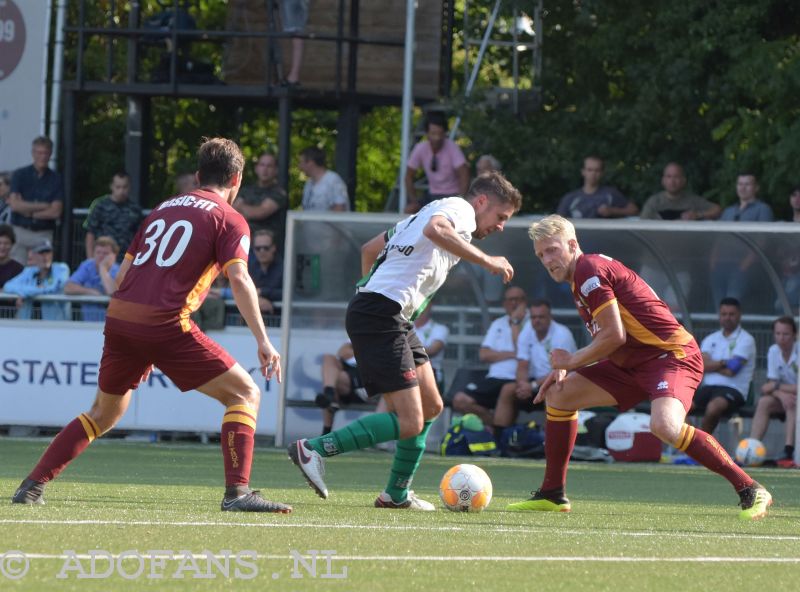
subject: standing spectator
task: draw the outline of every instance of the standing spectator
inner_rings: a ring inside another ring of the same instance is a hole
[[[723,414],[735,411],[746,402],[755,368],[756,346],[754,337],[741,327],[741,307],[739,301],[733,298],[724,298],[719,304],[719,321],[721,329],[706,337],[701,343],[701,350],[704,363],[704,373],[703,382],[694,399],[694,407],[704,411],[702,426],[703,431],[712,434]]]
[[[412,214],[428,203],[445,197],[462,196],[466,193],[470,179],[469,166],[461,150],[456,143],[447,137],[447,121],[443,113],[436,111],[428,113],[426,120],[426,133],[427,139],[416,144],[412,149],[408,159],[405,180],[408,201],[406,212]],[[424,170],[428,183],[428,193],[426,197],[418,198],[414,184],[415,176],[420,169]]]
[[[798,391],[798,357],[797,326],[793,317],[785,316],[774,320],[773,327],[774,344],[770,346],[767,356],[767,381],[761,386],[761,396],[758,401],[752,423],[750,437],[761,440],[766,432],[772,413],[785,413],[785,447],[778,459],[779,464],[793,464],[795,441],[796,411]]]
[[[526,323],[517,340],[517,353],[516,382],[506,384],[502,387],[494,414],[494,430],[495,440],[499,443],[502,431],[514,423],[520,410],[533,411],[533,399],[538,393],[540,386],[553,369],[550,363],[550,354],[553,349],[561,349],[573,354],[577,348],[572,332],[565,326],[553,320],[550,302],[544,300],[533,300],[529,310],[530,323]]]
[[[790,206],[792,210],[792,217],[791,221],[796,222],[800,222],[800,186],[795,186],[790,194],[789,198]]]
[[[583,183],[582,187],[568,193],[562,197],[557,209],[559,215],[569,218],[614,218],[630,216],[635,216],[639,210],[637,205],[628,199],[616,188],[600,184],[604,173],[604,162],[602,158],[595,156],[586,156],[581,172]]]
[[[64,293],[70,295],[110,295],[116,290],[115,279],[120,267],[116,261],[120,250],[116,241],[111,236],[100,236],[94,243],[93,257],[83,261],[69,278],[64,288]],[[81,303],[82,321],[101,322],[105,320],[105,306],[97,303]]]
[[[527,312],[527,296],[521,287],[512,286],[507,288],[504,295],[503,304],[506,314],[492,322],[479,349],[479,361],[491,364],[485,378],[477,383],[470,383],[461,391],[454,395],[452,403],[453,410],[463,414],[472,413],[479,416],[486,426],[493,423],[491,410],[495,408],[502,388],[506,383],[513,383],[516,377],[516,361],[518,340]]]
[[[87,259],[93,259],[95,252],[95,239],[99,236],[111,237],[118,246],[118,260],[122,259],[139,226],[142,216],[141,208],[129,200],[130,188],[130,178],[127,172],[119,172],[113,175],[110,185],[110,193],[94,200],[90,207],[87,218],[83,226],[86,231],[85,246]]]
[[[12,212],[8,202],[10,195],[10,191],[11,175],[7,172],[0,172],[0,224],[10,224]]]
[[[52,142],[48,137],[41,136],[34,139],[32,145],[33,164],[16,170],[13,174],[8,203],[12,211],[11,222],[14,228],[17,241],[12,251],[12,257],[22,264],[26,264],[28,251],[46,241],[52,244],[56,221],[60,218],[63,208],[63,186],[61,176],[48,166],[53,146]]]
[[[774,221],[773,211],[769,205],[758,198],[759,187],[755,173],[743,172],[738,175],[736,185],[736,191],[739,203],[726,207],[723,211],[720,220],[725,221],[764,222]]]
[[[268,229],[274,234],[278,247],[282,249],[284,244],[286,213],[288,206],[288,198],[286,192],[278,185],[277,178],[278,169],[276,157],[270,153],[263,153],[259,158],[255,166],[257,180],[256,185],[242,186],[233,207],[242,214],[249,224],[252,236],[258,229]]]
[[[494,171],[498,172],[502,172],[502,166],[499,160],[490,154],[482,154],[476,162],[476,172],[478,176],[485,173]]]
[[[277,245],[274,234],[270,230],[262,229],[256,231],[253,236],[252,248],[255,254],[255,260],[249,264],[249,272],[257,291],[259,308],[263,314],[280,314],[280,309],[282,298],[283,276],[283,261],[277,250]]]
[[[62,294],[66,283],[69,277],[69,268],[65,262],[53,262],[53,247],[49,241],[45,241],[31,249],[32,265],[25,267],[21,273],[7,282],[4,287],[5,292],[16,294],[20,297],[17,302],[18,313],[17,318],[22,319],[33,319],[33,296],[52,294]],[[59,302],[43,301],[41,305],[41,315],[43,320],[68,320],[70,307],[67,302]]]
[[[716,220],[719,216],[722,209],[719,205],[686,190],[687,181],[683,167],[679,163],[669,162],[664,169],[661,182],[663,190],[649,197],[642,208],[641,219],[682,220]]]
[[[291,56],[289,72],[282,82],[283,86],[295,87],[300,84],[300,74],[304,51],[304,39],[293,35],[304,34],[308,19],[310,0],[280,0],[280,13],[284,32],[292,34],[291,41]]]
[[[326,168],[326,157],[324,151],[314,145],[301,150],[299,157],[299,168],[306,175],[307,179],[303,192],[302,203],[303,210],[310,211],[350,211],[350,203],[346,186],[339,174]]]
[[[195,172],[182,172],[177,175],[175,181],[175,186],[176,194],[179,195],[187,194],[199,188],[199,184]]]
[[[22,264],[11,258],[10,254],[16,240],[13,228],[7,224],[0,224],[0,290],[2,290],[5,283],[22,272],[24,268]]]

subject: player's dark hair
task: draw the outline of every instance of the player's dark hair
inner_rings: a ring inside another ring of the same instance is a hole
[[[51,139],[45,136],[37,136],[32,142],[32,146],[43,145],[41,146],[46,146],[51,153],[53,149],[53,143]]]
[[[300,152],[300,156],[307,160],[314,162],[317,166],[322,167],[326,167],[326,156],[324,151],[320,148],[316,146],[310,146],[305,148]]]
[[[218,187],[226,187],[236,173],[242,173],[244,166],[244,157],[238,145],[230,139],[217,137],[215,138],[203,138],[203,142],[198,150],[198,167],[197,176],[200,184]]]
[[[10,239],[12,245],[16,243],[16,236],[12,226],[7,224],[0,224],[0,237],[6,237]]]
[[[719,304],[720,308],[723,306],[732,306],[738,308],[736,309],[741,309],[741,305],[739,300],[735,298],[731,297],[726,297],[721,299]]]
[[[497,170],[482,174],[474,179],[464,197],[468,201],[480,195],[484,194],[503,203],[508,203],[512,204],[514,208],[514,212],[518,212],[522,204],[522,197],[519,191]]]
[[[426,116],[426,122],[425,126],[426,132],[430,125],[435,125],[442,128],[446,131],[448,130],[448,124],[447,119],[443,113],[439,111],[430,111]]]
[[[550,301],[543,299],[535,299],[530,302],[529,306],[530,308],[537,307],[547,307],[550,311],[552,308]]]
[[[773,331],[777,324],[783,324],[787,325],[791,327],[792,331],[796,336],[797,332],[797,326],[796,322],[793,317],[789,316],[781,316],[774,321],[772,325]]]

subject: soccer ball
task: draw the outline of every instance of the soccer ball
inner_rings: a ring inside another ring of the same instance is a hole
[[[760,466],[764,461],[766,453],[765,445],[759,440],[752,438],[741,439],[738,445],[735,455],[736,460],[741,466],[751,467]]]
[[[457,512],[481,512],[489,503],[492,496],[492,484],[490,478],[484,470],[472,464],[459,464],[449,469],[442,478],[440,485],[440,498],[447,509]]]

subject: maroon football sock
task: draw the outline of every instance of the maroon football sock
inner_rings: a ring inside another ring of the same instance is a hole
[[[100,436],[101,432],[96,422],[85,413],[79,416],[62,429],[52,441],[30,474],[27,478],[40,482],[47,482],[58,476],[71,461],[83,452],[93,440]]]
[[[249,484],[254,444],[254,438],[256,423],[256,412],[250,407],[246,405],[233,405],[226,408],[222,423],[221,436],[221,443],[223,455],[226,487],[245,486]]]
[[[577,421],[578,415],[577,411],[568,411],[556,409],[548,406],[546,410],[545,443],[546,468],[541,490],[546,491],[565,488],[568,464],[575,442],[577,434]]]
[[[688,424],[683,424],[677,443],[675,444],[676,448],[684,452],[703,466],[720,475],[729,481],[737,492],[752,484],[754,480],[737,465],[733,461],[730,456],[713,436]]]

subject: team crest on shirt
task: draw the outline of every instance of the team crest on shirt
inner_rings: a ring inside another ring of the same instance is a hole
[[[600,287],[600,281],[597,276],[593,276],[589,278],[581,285],[580,290],[581,294],[585,297],[587,297],[591,291]]]
[[[243,250],[246,254],[250,252],[250,237],[246,235],[243,235],[240,240],[240,245]]]

